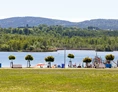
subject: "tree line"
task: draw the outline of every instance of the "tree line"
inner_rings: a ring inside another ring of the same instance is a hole
[[[114,60],[114,55],[110,54],[109,54],[105,56],[106,60],[106,63],[102,62],[105,64],[110,64],[110,62]],[[51,68],[51,62],[54,62],[54,57],[52,56],[47,56],[45,59],[46,62],[48,62],[48,66],[46,67]],[[32,55],[26,55],[25,60],[27,60],[27,67],[31,68],[29,67],[31,66],[30,61],[32,61],[34,59]],[[69,53],[67,57],[70,58],[69,64],[68,67],[72,68],[73,67],[72,62],[71,58],[72,60],[74,58],[74,54]],[[88,64],[92,61],[92,58],[86,57],[83,59],[84,64],[85,63],[86,63],[86,67],[90,67],[89,66]],[[9,61],[10,59],[12,63],[11,68],[13,68],[13,59],[14,61],[16,57],[13,55],[11,55],[7,58],[9,58]],[[93,61],[99,63],[100,65],[100,62],[98,61]],[[61,68],[64,68],[65,66],[65,65],[64,63],[64,67]],[[110,66],[109,68],[111,68]],[[40,67],[41,67],[41,66],[40,65]],[[91,68],[92,68],[92,67],[91,66]]]
[[[59,26],[61,25],[54,26],[40,25],[36,27],[28,27],[12,28],[0,28],[0,51],[54,51],[60,49],[62,49],[66,47],[66,49],[89,49],[101,51],[109,51],[118,50],[118,31],[100,30],[101,29],[95,30],[91,30],[87,28],[83,29],[76,27],[69,27]]]

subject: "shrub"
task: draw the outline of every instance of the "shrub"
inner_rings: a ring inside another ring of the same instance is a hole
[[[74,58],[74,55],[72,54],[68,54],[68,58]]]
[[[87,57],[86,56],[83,60],[83,62],[88,63],[89,63],[93,60],[91,58]]]
[[[7,58],[9,58],[9,60],[14,60],[15,58],[15,56],[11,55]]]
[[[109,54],[105,56],[106,60],[111,60],[109,61],[114,60],[114,55],[110,54]]]
[[[54,57],[53,56],[49,56],[45,58],[45,61],[48,62],[53,62],[54,61]]]

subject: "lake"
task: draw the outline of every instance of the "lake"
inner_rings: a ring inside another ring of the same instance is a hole
[[[45,63],[45,62],[44,58],[51,55],[52,56],[54,56],[55,60],[52,64],[53,65],[55,64],[60,65],[64,63],[64,50],[59,50],[56,52],[0,52],[0,58],[1,58],[0,62],[2,65],[2,67],[10,67],[10,62],[12,62],[8,59],[9,55],[13,55],[17,58],[13,61],[15,65],[16,64],[22,64],[23,67],[26,67],[27,65],[27,61],[25,60],[25,56],[29,54],[33,56],[35,58],[33,59],[35,60],[31,61],[31,65],[32,67],[39,63]],[[72,58],[72,63],[78,65],[80,64],[81,66],[83,58],[87,57],[94,58],[96,54],[96,52],[93,50],[66,50],[66,59],[65,57],[66,61],[66,68],[68,65],[68,63],[70,59],[67,56],[69,53],[74,54],[75,58],[73,60]],[[103,59],[101,60],[105,60],[105,56],[108,54],[113,54],[115,57],[114,61],[116,62],[118,59],[118,51],[113,51],[115,52],[98,52],[97,51],[97,55]]]

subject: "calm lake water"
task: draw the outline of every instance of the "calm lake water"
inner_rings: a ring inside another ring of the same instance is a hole
[[[39,63],[45,63],[45,62],[44,58],[50,55],[54,56],[55,60],[52,64],[53,65],[55,64],[60,65],[64,63],[64,50],[60,50],[56,52],[0,52],[0,60],[1,58],[0,62],[2,65],[2,67],[10,67],[10,62],[12,62],[8,59],[9,55],[13,55],[17,58],[13,61],[15,65],[16,64],[22,64],[23,67],[26,67],[27,65],[27,61],[25,60],[25,56],[29,54],[30,54],[35,58],[33,59],[35,60],[31,61],[31,65],[32,67]],[[75,58],[73,60],[72,58],[72,63],[78,65],[80,64],[81,66],[83,58],[87,57],[87,56],[91,58],[94,58],[96,54],[96,52],[92,50],[66,50],[66,68],[68,65],[69,60],[70,60],[67,56],[69,53],[74,54]],[[115,57],[114,61],[116,62],[118,59],[118,51],[113,51],[115,52],[97,52],[97,55],[103,59],[101,60],[105,60],[105,55],[109,54],[113,54]]]

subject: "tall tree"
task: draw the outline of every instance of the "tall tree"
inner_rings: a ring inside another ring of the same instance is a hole
[[[86,64],[86,67],[88,67],[88,63],[89,63],[93,60],[91,58],[87,57],[86,56],[83,60],[83,62],[87,63]]]
[[[105,57],[107,61],[107,63],[110,63],[110,61],[114,60],[114,55],[110,54],[106,55]]]
[[[7,58],[9,58],[10,61],[11,59],[11,66],[13,69],[13,60],[15,60],[15,56],[11,55]]]
[[[45,58],[45,61],[48,62],[48,67],[51,68],[51,62],[54,62],[54,57],[53,56],[49,56]]]
[[[68,58],[70,58],[69,65],[69,67],[72,67],[72,63],[71,59],[75,58],[74,57],[74,55],[72,54],[68,54]]]
[[[33,59],[33,56],[31,55],[27,55],[25,58],[26,61],[27,59],[27,67],[31,68],[29,67],[31,66],[30,61],[34,60]]]

